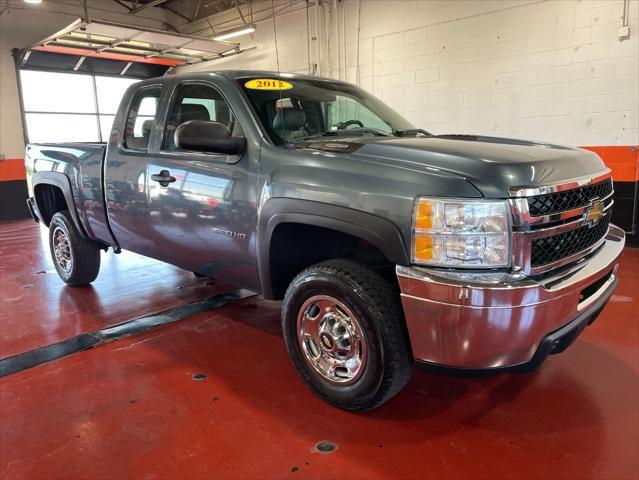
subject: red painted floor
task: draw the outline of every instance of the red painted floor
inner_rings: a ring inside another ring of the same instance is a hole
[[[47,229],[30,220],[0,222],[0,296],[3,304],[0,313],[0,359],[63,340],[85,332],[90,332],[128,320],[160,311],[228,290],[228,285],[208,279],[196,278],[192,273],[128,252],[120,254],[102,253],[100,274],[92,286],[81,288],[66,287],[60,280],[50,259]]]
[[[416,371],[406,390],[388,404],[369,414],[349,414],[322,403],[306,390],[289,363],[280,337],[279,304],[253,297],[135,337],[121,340],[0,379],[0,478],[380,478],[639,478],[639,250],[624,251],[619,289],[601,316],[565,353],[551,357],[535,374],[507,374],[475,379],[439,376]],[[11,223],[13,243],[22,247],[24,265],[6,266],[7,247],[2,243],[2,341],[13,336],[21,309],[30,311],[27,321],[39,327],[33,341],[13,340],[13,348],[49,339],[47,323],[57,325],[51,331],[75,332],[87,324],[95,303],[76,302],[77,324],[66,331],[56,293],[65,290],[52,274],[46,274],[46,289],[28,288],[17,292],[38,267],[30,258],[32,249],[41,244],[29,224]],[[136,284],[152,262],[117,263],[115,256],[110,278],[101,274],[100,283],[112,293],[105,295],[103,311],[124,308],[113,299],[128,292],[117,285]],[[156,305],[142,297],[158,295],[156,289],[174,293],[170,280],[144,275],[146,285],[129,298],[145,309]],[[175,275],[173,284],[199,282],[169,267],[157,266],[157,276]],[[313,446],[323,440],[334,442],[338,448],[331,453],[318,453]],[[198,382],[191,377],[199,372],[208,376]],[[99,299],[103,294],[99,281],[94,288]],[[187,300],[180,290],[175,303]],[[42,295],[54,302],[35,301]]]

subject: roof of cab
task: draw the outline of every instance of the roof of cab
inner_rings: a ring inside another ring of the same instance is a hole
[[[209,70],[205,71],[170,74],[166,77],[176,76],[177,77],[183,77],[196,76],[204,74],[217,74],[232,79],[257,77],[268,78],[296,79],[319,80],[344,83],[339,80],[323,77],[305,74],[282,72],[259,70]]]
[[[219,75],[232,80],[243,78],[278,78],[289,80],[299,80],[328,81],[334,83],[340,83],[349,84],[340,80],[312,75],[271,71],[253,70],[208,70],[206,71],[190,72],[170,74],[165,75],[161,77],[149,78],[136,83],[130,87],[136,89],[146,87],[152,85],[164,84],[174,78],[189,79],[201,79],[208,75]]]

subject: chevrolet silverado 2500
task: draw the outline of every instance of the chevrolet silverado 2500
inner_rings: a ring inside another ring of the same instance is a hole
[[[414,362],[464,371],[522,371],[536,368],[549,354],[560,352],[601,312],[616,286],[618,259],[624,244],[624,232],[610,223],[613,185],[610,172],[596,154],[576,148],[511,139],[468,135],[433,135],[416,127],[362,89],[343,82],[309,76],[250,71],[230,71],[167,76],[131,85],[124,96],[107,143],[29,144],[26,153],[30,193],[28,203],[35,219],[49,227],[51,255],[60,276],[68,285],[86,285],[98,276],[101,249],[125,249],[260,292],[268,299],[283,299],[282,322],[285,343],[293,364],[315,394],[336,406],[352,410],[371,410],[393,397],[408,382]]]

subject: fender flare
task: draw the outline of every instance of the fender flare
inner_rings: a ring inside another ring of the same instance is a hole
[[[278,225],[285,223],[296,223],[321,227],[345,233],[368,242],[380,250],[388,260],[396,264],[407,266],[410,262],[403,237],[397,225],[387,219],[376,215],[342,206],[306,200],[283,198],[274,198],[266,201],[260,209],[257,232],[257,255],[261,288],[265,298],[273,298],[274,294],[271,279],[270,253],[272,235]]]
[[[39,212],[43,212],[39,205],[37,205],[37,197],[35,194],[36,186],[45,184],[59,188],[62,192],[68,207],[70,214],[75,225],[81,236],[86,239],[90,239],[89,238],[79,218],[76,205],[74,199],[70,181],[67,175],[59,172],[37,172],[32,175],[32,180],[34,195],[34,199]]]

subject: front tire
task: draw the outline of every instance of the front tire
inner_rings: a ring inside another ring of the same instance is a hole
[[[307,268],[294,279],[286,292],[282,313],[282,323],[285,342],[290,358],[304,381],[317,396],[340,408],[356,411],[368,411],[380,406],[398,393],[410,379],[413,363],[412,354],[398,294],[384,278],[373,270],[355,261],[345,259],[326,261]]]
[[[82,238],[75,225],[69,212],[65,210],[54,214],[49,225],[49,244],[53,263],[60,278],[70,286],[84,286],[89,284],[97,277],[100,267],[100,248],[96,243]]]

